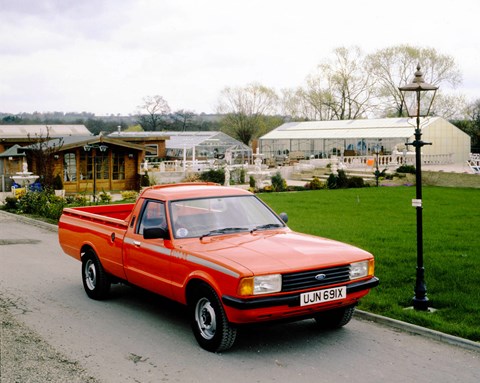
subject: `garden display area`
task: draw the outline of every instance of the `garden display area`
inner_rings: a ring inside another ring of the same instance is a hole
[[[431,312],[422,312],[411,309],[416,275],[416,213],[410,202],[415,196],[415,187],[381,187],[375,188],[327,190],[280,193],[264,193],[258,195],[277,212],[287,212],[289,217],[288,226],[294,230],[334,239],[361,247],[374,255],[376,262],[376,274],[380,279],[380,285],[371,291],[360,303],[359,309],[418,325],[475,341],[480,341],[480,202],[478,189],[461,188],[423,187],[423,224],[425,277],[430,304],[435,310]]]

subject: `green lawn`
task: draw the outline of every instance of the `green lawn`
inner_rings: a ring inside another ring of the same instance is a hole
[[[480,342],[480,193],[479,189],[423,187],[423,221],[425,277],[431,306],[438,310],[430,313],[406,309],[411,306],[416,271],[416,213],[410,202],[415,196],[415,187],[373,187],[360,189],[326,190],[280,193],[266,193],[258,195],[278,213],[285,211],[289,216],[288,226],[294,230],[334,239],[356,245],[372,253],[376,260],[376,274],[380,279],[380,285],[366,296],[359,305],[360,309]]]

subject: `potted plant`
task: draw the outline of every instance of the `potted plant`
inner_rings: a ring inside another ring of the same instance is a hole
[[[62,199],[65,195],[65,191],[63,187],[63,181],[61,176],[59,175],[61,174],[57,174],[54,178],[53,181],[53,185],[52,185],[56,196],[62,197]]]

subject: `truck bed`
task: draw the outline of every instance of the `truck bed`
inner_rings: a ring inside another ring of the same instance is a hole
[[[122,225],[127,221],[135,205],[134,202],[130,204],[104,205],[90,206],[70,208],[65,208],[63,212],[64,214],[76,216],[84,218],[91,220],[97,220],[105,222],[110,222],[114,224],[120,223]]]

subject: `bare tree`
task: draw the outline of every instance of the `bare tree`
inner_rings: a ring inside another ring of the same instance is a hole
[[[315,73],[309,75],[306,80],[306,86],[293,91],[283,90],[283,105],[284,111],[294,112],[294,118],[322,120],[337,120],[363,118],[367,116],[373,107],[372,102],[375,88],[372,78],[366,68],[365,58],[359,47],[346,48],[342,47],[333,51],[334,59],[326,60],[319,64]]]
[[[367,57],[367,64],[369,73],[375,78],[377,89],[377,95],[383,108],[383,115],[392,116],[403,116],[403,108],[401,96],[398,87],[409,83],[413,80],[417,65],[420,65],[426,82],[439,86],[442,85],[454,88],[461,83],[461,75],[454,59],[450,56],[442,54],[431,48],[424,48],[414,47],[407,45],[401,45],[382,49]],[[443,93],[444,89],[440,86],[439,94]]]
[[[149,131],[154,131],[161,130],[164,125],[165,117],[170,112],[170,108],[166,100],[162,96],[156,95],[154,96],[148,96],[143,99],[143,104],[138,107],[139,110],[137,120],[138,124],[141,125],[144,130]]]
[[[229,87],[224,88],[221,93],[219,103],[217,109],[218,113],[224,114],[223,124],[226,130],[247,145],[261,132],[263,116],[274,114],[276,110],[278,102],[278,97],[275,91],[272,89],[257,83],[253,83],[243,87],[237,87],[233,88]]]
[[[35,134],[34,138],[28,135],[28,139],[30,144],[28,148],[32,162],[32,167],[34,171],[38,173],[41,178],[44,187],[52,187],[54,176],[54,168],[55,162],[54,155],[60,150],[63,145],[63,138],[50,138],[50,127],[46,125],[46,134]]]
[[[472,143],[472,151],[477,152],[475,153],[480,153],[480,99],[473,102],[468,106],[467,111],[469,118],[469,128],[465,133],[469,134],[472,140],[471,145]]]
[[[192,128],[193,122],[193,118],[195,115],[195,113],[191,111],[182,109],[182,110],[175,111],[172,116],[173,119],[172,130],[183,131],[189,130],[191,126]]]
[[[461,94],[444,93],[440,93],[436,95],[434,102],[432,106],[431,115],[440,116],[448,120],[459,120],[467,118],[469,112],[467,102],[465,95]]]

